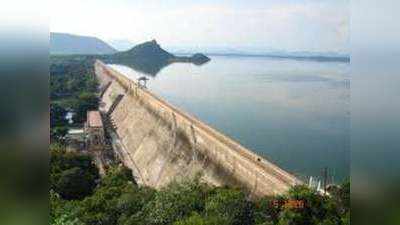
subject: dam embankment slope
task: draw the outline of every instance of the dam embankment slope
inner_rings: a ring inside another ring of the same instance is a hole
[[[141,87],[134,81],[98,60],[95,64],[95,71],[100,83],[100,87],[103,91],[101,95],[101,110],[111,122],[113,131],[117,140],[121,147],[122,161],[133,170],[134,175],[139,179],[142,184],[158,188],[166,185],[172,181],[200,175],[202,180],[213,185],[236,185],[242,187],[254,196],[271,195],[285,193],[291,186],[302,183],[299,179],[258,155],[194,117],[173,106],[148,90]]]

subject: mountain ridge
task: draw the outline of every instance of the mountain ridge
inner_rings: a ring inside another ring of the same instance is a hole
[[[94,55],[113,54],[117,52],[116,50],[104,41],[96,37],[76,35],[72,34],[65,33],[51,32],[50,35],[50,54],[67,55]]]

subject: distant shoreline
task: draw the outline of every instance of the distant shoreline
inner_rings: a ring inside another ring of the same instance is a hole
[[[205,55],[210,56],[216,56],[237,57],[248,57],[269,58],[287,59],[298,60],[311,61],[326,62],[344,62],[349,63],[350,61],[350,57],[330,56],[293,56],[287,55],[265,54],[256,54],[236,53],[204,53]],[[188,52],[182,53],[184,52],[174,52],[172,53],[178,56],[185,56],[190,55],[192,54]]]

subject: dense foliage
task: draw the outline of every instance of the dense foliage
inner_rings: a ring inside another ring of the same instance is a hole
[[[56,100],[61,98],[70,97],[74,97],[78,96],[81,92],[95,92],[97,87],[96,80],[94,76],[94,59],[90,57],[80,56],[51,56],[50,71],[50,100]]]
[[[90,156],[71,152],[66,152],[62,145],[52,144],[50,148],[50,187],[65,199],[81,199],[91,194],[96,185],[96,181],[99,177],[98,171]]]
[[[181,225],[234,225],[238,224],[260,225],[273,224],[282,225],[313,224],[317,225],[328,224],[349,224],[350,209],[347,200],[349,196],[349,182],[337,188],[337,192],[330,197],[320,195],[304,186],[297,186],[291,189],[287,195],[268,197],[257,200],[250,200],[246,194],[239,189],[227,187],[211,187],[197,180],[174,182],[158,191],[148,187],[137,185],[133,178],[130,170],[122,166],[113,166],[108,169],[106,176],[99,181],[91,194],[86,194],[83,199],[81,193],[68,191],[68,198],[66,198],[64,189],[60,189],[56,180],[65,175],[61,170],[71,173],[69,168],[75,168],[86,164],[90,159],[83,156],[74,156],[72,160],[70,155],[56,151],[55,156],[52,152],[51,170],[52,178],[52,188],[50,192],[51,224],[114,225],[164,225],[168,224]],[[275,206],[274,202],[286,202],[290,200],[297,200],[304,201],[304,207],[300,208],[285,207],[282,203]],[[85,179],[92,181],[91,176],[80,176],[82,181],[74,180],[79,183],[85,183]],[[95,175],[95,169],[90,167],[85,169]]]
[[[51,56],[50,73],[50,116],[51,140],[60,142],[67,132],[69,126],[72,126],[82,124],[86,119],[86,111],[97,109],[99,100],[96,92],[97,90],[97,81],[94,72],[93,63],[94,65],[94,59],[88,56]],[[75,124],[68,124],[66,118],[67,112],[73,112],[74,114],[73,120]]]

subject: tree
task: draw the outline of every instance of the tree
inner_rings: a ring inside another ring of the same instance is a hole
[[[279,202],[285,202],[288,198],[284,196],[268,196],[255,201],[254,212],[254,221],[256,225],[261,224],[259,225],[270,224],[277,224],[279,219],[279,216],[282,210],[282,205],[277,205],[274,203]]]
[[[63,137],[67,134],[68,130],[67,125],[67,121],[65,118],[67,111],[62,107],[59,104],[53,103],[51,104],[50,105],[50,136],[51,140],[54,140],[61,141]]]
[[[148,187],[139,187],[133,188],[128,190],[122,194],[118,199],[116,203],[116,208],[119,214],[118,224],[140,224],[144,222],[143,215],[143,209],[146,204],[152,200],[156,192],[152,189]]]
[[[84,56],[51,56],[50,58],[51,62],[50,67],[50,96],[51,100],[59,99],[63,99],[73,97],[73,98],[77,97],[80,93],[84,92],[95,93],[97,90],[97,81],[94,75],[94,59],[90,57]]]
[[[50,190],[50,215],[49,220],[50,218],[49,224],[54,225],[83,225],[83,223],[77,218],[76,213],[77,205],[75,201],[67,201],[60,198],[59,194],[58,194],[52,190]]]
[[[87,195],[91,194],[96,185],[96,181],[99,177],[99,173],[97,168],[93,162],[91,156],[74,153],[69,153],[65,151],[65,146],[58,144],[52,144],[50,147],[50,182],[51,188],[61,195],[62,198],[69,199],[81,199]]]
[[[86,196],[92,193],[92,191],[96,184],[93,176],[88,175],[85,171],[78,167],[73,167],[62,172],[59,180],[57,181],[55,190],[65,199],[81,199]]]
[[[77,218],[71,218],[71,216],[65,213],[59,217],[57,217],[54,221],[49,224],[53,225],[85,225]]]
[[[327,196],[323,196],[318,193],[314,190],[310,189],[306,186],[302,185],[298,185],[290,189],[287,196],[289,200],[304,201],[304,208],[287,208],[280,213],[279,220],[278,224],[308,225],[323,223],[326,224],[332,223],[335,224],[339,224],[341,219],[340,217],[340,213],[334,199]]]
[[[153,191],[148,188],[139,188],[134,181],[131,174],[131,171],[124,167],[111,167],[100,184],[95,190],[94,194],[84,199],[81,203],[77,214],[79,219],[87,225],[100,225],[105,224],[109,225],[124,224],[129,221],[130,217],[139,211],[141,211],[145,203],[149,202],[153,195]]]
[[[304,223],[304,216],[300,213],[287,209],[282,211],[277,224],[280,225],[297,225],[308,224],[310,225],[314,223]]]
[[[242,192],[238,190],[234,189],[224,188],[216,188],[213,194],[207,199],[205,208],[206,210],[206,214],[210,216],[213,215],[218,216],[226,220],[229,224],[236,225],[244,225],[253,223],[253,211],[251,203],[246,199],[246,195]]]
[[[54,140],[59,142],[63,142],[64,141],[63,139],[66,135],[68,132],[68,128],[66,127],[53,127],[55,128],[51,128],[50,132],[50,136],[51,140]]]
[[[176,221],[174,224],[175,225],[228,225],[229,223],[224,219],[220,217],[216,216],[207,216],[209,217],[199,215],[198,213],[193,213],[191,216],[181,220]]]
[[[124,166],[116,166],[114,167],[110,167],[107,171],[107,176],[105,176],[102,180],[100,184],[101,186],[110,187],[116,187],[125,185],[127,183],[132,183],[136,186],[137,185],[132,175],[132,171],[128,168]]]
[[[173,183],[168,186],[155,194],[154,198],[145,206],[145,218],[146,224],[159,225],[170,224],[185,217],[189,215],[193,212],[201,212],[204,208],[205,201],[204,203],[206,193],[203,185],[196,181],[187,181],[180,183]]]
[[[51,103],[50,106],[50,127],[52,128],[58,126],[63,126],[67,125],[67,122],[65,118],[67,111],[62,107],[58,104],[54,103]]]
[[[338,196],[340,200],[340,203],[343,208],[345,212],[349,212],[350,210],[350,181],[346,181],[340,186],[340,190],[339,191]]]
[[[113,225],[117,224],[118,219],[119,215],[116,205],[118,199],[127,187],[100,187],[95,190],[94,194],[84,199],[79,206],[79,209],[77,214],[79,219],[88,225],[103,225],[101,224]]]
[[[86,121],[86,117],[87,111],[92,110],[97,110],[99,102],[98,96],[94,93],[84,92],[82,93],[81,93],[73,104],[74,110],[76,113],[74,117],[74,121],[81,123],[85,121]]]
[[[344,215],[342,216],[341,221],[343,225],[350,225],[350,211],[348,212]]]

